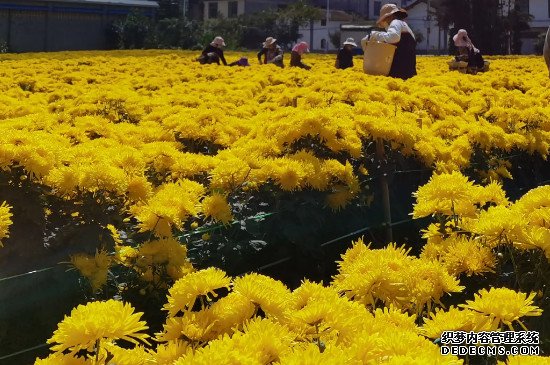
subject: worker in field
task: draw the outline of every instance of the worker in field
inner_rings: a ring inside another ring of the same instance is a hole
[[[257,56],[260,64],[273,64],[278,66],[282,68],[284,67],[283,58],[283,51],[281,47],[275,43],[278,40],[272,37],[267,37],[265,41],[262,46],[262,49],[258,52]]]
[[[337,69],[344,69],[353,67],[353,49],[358,47],[353,38],[347,38],[345,42],[343,42],[343,46],[339,50],[337,56],[335,65]]]
[[[456,57],[456,61],[461,61],[468,62],[468,68],[474,70],[478,69],[479,70],[483,69],[484,65],[484,61],[480,51],[475,47],[470,39],[466,30],[460,29],[457,33],[453,38],[454,45],[456,46],[458,55]]]
[[[226,46],[224,40],[221,36],[217,36],[202,52],[198,60],[202,64],[210,64],[215,63],[219,65],[221,60],[222,63],[227,66],[227,63],[225,59],[224,54],[222,47]]]
[[[299,67],[308,70],[312,67],[307,65],[302,62],[302,58],[303,54],[309,52],[309,47],[307,43],[308,42],[298,42],[292,49],[291,55],[290,66],[297,67]]]
[[[549,27],[547,32],[544,45],[543,54],[549,73],[549,78],[550,76],[550,27]]]
[[[379,19],[377,21],[377,25],[385,29],[385,31],[372,31],[370,35],[362,39],[362,43],[371,40],[392,44],[396,46],[392,64],[390,69],[389,76],[403,79],[407,79],[416,75],[416,40],[412,30],[404,20],[408,15],[406,10],[398,8],[396,4],[386,4],[381,7]]]

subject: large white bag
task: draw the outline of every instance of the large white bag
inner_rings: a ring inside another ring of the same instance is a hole
[[[387,76],[390,71],[396,47],[395,45],[389,44],[387,43],[370,40],[362,43],[364,51],[364,57],[363,68],[365,73],[372,75],[380,75]]]

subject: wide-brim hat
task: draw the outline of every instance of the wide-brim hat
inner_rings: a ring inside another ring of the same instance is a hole
[[[354,40],[354,38],[347,38],[345,42],[343,42],[344,47],[346,45],[351,45],[355,47],[358,47]]]
[[[388,17],[394,14],[399,13],[403,14],[405,18],[406,16],[407,18],[408,14],[406,10],[401,8],[398,8],[397,5],[393,4],[386,4],[381,7],[380,11],[380,15],[377,21],[376,22],[377,26],[379,24]]]
[[[264,43],[263,41],[263,46],[264,48],[269,46],[273,44],[278,40],[272,37],[267,37],[265,41]]]
[[[303,41],[298,43],[292,48],[292,51],[294,51],[301,55],[304,53],[308,53],[310,52],[308,43]]]
[[[220,36],[218,36],[214,38],[214,39],[211,43],[211,45],[226,46],[226,45],[223,38]]]

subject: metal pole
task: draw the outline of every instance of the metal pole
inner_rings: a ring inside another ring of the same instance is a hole
[[[328,53],[329,48],[330,36],[329,24],[330,14],[330,0],[327,0],[326,5],[326,25],[327,31],[326,50],[324,50]]]
[[[430,48],[430,29],[431,25],[430,6],[430,0],[427,0],[427,11],[426,15],[427,31],[427,41],[426,46],[427,44],[426,54],[429,54]]]
[[[390,202],[389,189],[387,175],[387,164],[384,147],[384,142],[381,138],[377,138],[376,143],[376,155],[378,162],[382,167],[382,173],[379,178],[382,190],[382,201],[384,212],[384,223],[386,230],[386,243],[389,243],[393,241],[392,227],[391,222],[391,213]]]
[[[182,4],[182,17],[185,18],[186,18],[187,13],[188,1],[186,0],[181,0]]]

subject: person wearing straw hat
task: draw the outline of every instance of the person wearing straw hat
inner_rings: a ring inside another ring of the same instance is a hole
[[[339,49],[337,56],[335,65],[337,69],[344,69],[353,67],[353,48],[358,47],[353,38],[347,38],[345,42],[343,42],[343,47]]]
[[[272,37],[267,37],[263,45],[262,49],[258,52],[257,56],[260,64],[274,64],[282,68],[284,67],[283,60],[283,51],[281,47],[275,43],[278,40]],[[261,59],[263,55],[263,60]]]
[[[377,25],[385,29],[385,31],[372,31],[370,35],[362,39],[362,43],[363,47],[368,40],[372,40],[396,45],[393,61],[390,69],[389,76],[403,79],[407,79],[416,75],[416,40],[412,30],[404,20],[408,15],[406,10],[399,8],[394,4],[386,4],[381,7],[379,19],[377,21]]]
[[[474,69],[482,69],[484,66],[484,61],[482,56],[479,50],[474,46],[465,29],[459,29],[457,34],[453,36],[453,42],[457,49],[458,54],[456,58],[457,61],[463,61],[468,62],[468,67]]]
[[[227,63],[225,59],[222,47],[226,46],[224,40],[221,36],[217,36],[202,52],[198,60],[202,64],[210,64],[215,63],[219,65],[221,60],[223,64],[227,66]]]
[[[309,47],[307,43],[302,41],[298,43],[292,48],[290,64],[291,67],[299,67],[308,70],[312,67],[307,65],[302,62],[302,55],[305,53],[309,52]]]

